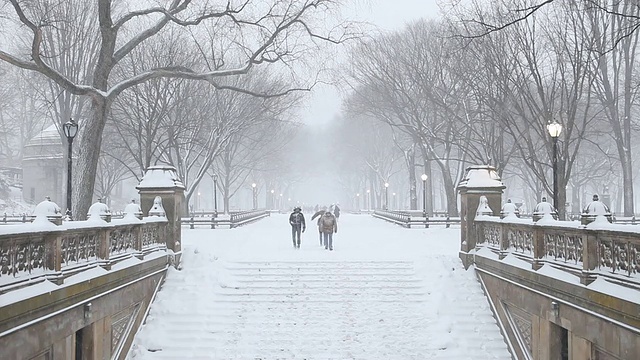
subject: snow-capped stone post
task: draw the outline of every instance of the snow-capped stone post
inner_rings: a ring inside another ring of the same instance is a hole
[[[143,178],[137,187],[140,195],[140,206],[143,213],[148,213],[154,205],[154,200],[158,195],[161,199],[165,215],[168,221],[167,236],[167,248],[174,252],[176,266],[180,263],[181,245],[181,218],[184,214],[184,192],[185,188],[178,176],[175,167],[167,165],[161,165],[157,166],[152,166],[148,168]]]
[[[35,218],[34,222],[37,223],[41,220],[50,222],[56,225],[62,225],[62,216],[61,212],[60,207],[47,196],[45,200],[39,203],[35,208],[33,212],[33,215]]]
[[[502,203],[502,195],[503,191],[506,187],[502,182],[495,168],[488,165],[478,165],[467,167],[465,176],[459,184],[457,188],[461,198],[461,247],[459,255],[466,269],[473,261],[473,256],[470,252],[475,249],[476,243],[476,235],[474,225],[474,220],[480,204],[480,199],[482,196],[486,197],[488,208],[493,209],[492,216],[499,216]]]
[[[607,222],[612,223],[612,215],[610,211],[608,206],[603,202],[599,200],[599,196],[596,194],[594,194],[591,202],[586,206],[581,215],[581,224],[585,226],[597,220],[605,223]]]

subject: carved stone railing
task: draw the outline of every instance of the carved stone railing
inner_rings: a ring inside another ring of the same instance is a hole
[[[236,212],[230,214],[230,227],[232,228],[244,225],[268,216],[270,216],[270,212],[265,210],[252,210],[248,211]]]
[[[540,221],[536,223],[523,219],[502,219],[490,216],[476,217],[474,223],[477,239],[476,248],[486,247],[498,254],[501,259],[511,254],[530,262],[535,271],[547,263],[580,276],[581,282],[586,285],[592,282],[598,276],[604,276],[635,287],[640,287],[640,230],[633,226],[602,223],[583,226],[578,222],[548,221]]]
[[[447,228],[455,224],[460,224],[461,220],[459,217],[451,217],[448,215],[432,217],[424,216],[422,212],[413,210],[403,211],[379,210],[375,210],[372,216],[409,228],[416,226],[428,228],[433,225],[443,225]]]
[[[410,227],[410,220],[411,218],[408,212],[399,211],[379,210],[375,210],[373,214],[374,217],[380,218],[404,227]]]
[[[131,257],[143,258],[146,254],[158,250],[166,249],[167,220],[163,218],[145,218],[145,220],[133,222],[124,220],[110,223],[98,224],[88,221],[78,221],[57,226],[53,225],[43,228],[33,224],[18,225],[2,227],[0,235],[0,294],[45,279],[59,284],[67,277],[90,267],[98,265],[108,270],[113,264]]]

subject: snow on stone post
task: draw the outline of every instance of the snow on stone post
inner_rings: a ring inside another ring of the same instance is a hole
[[[184,205],[185,199],[184,192],[185,188],[178,176],[175,167],[167,165],[150,166],[137,188],[140,195],[140,207],[146,215],[152,207],[157,195],[161,198],[168,222],[167,235],[167,248],[173,251],[175,255],[175,262],[176,266],[180,263],[181,243],[181,218],[184,214]]]
[[[489,208],[493,209],[493,216],[499,216],[502,202],[502,195],[503,191],[506,187],[502,182],[494,167],[487,165],[478,165],[467,167],[465,176],[459,184],[457,188],[461,198],[461,247],[459,255],[466,269],[473,261],[473,255],[469,253],[476,248],[476,237],[474,225],[474,221],[480,202],[480,197],[485,196],[487,200]]]

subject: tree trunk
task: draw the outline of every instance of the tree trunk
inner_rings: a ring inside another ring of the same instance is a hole
[[[415,152],[412,148],[408,154],[407,159],[407,163],[409,178],[409,182],[410,210],[417,210],[417,197],[416,174],[415,170],[416,168],[416,159]]]
[[[73,214],[73,218],[77,220],[85,220],[89,208],[93,201],[93,193],[102,139],[102,136],[109,107],[108,102],[104,99],[93,98],[92,103],[92,117],[86,121],[82,122],[78,132],[82,134],[78,146],[78,164],[72,168],[72,183],[74,190],[72,192]]]
[[[633,182],[633,170],[631,160],[631,156],[629,153],[622,165],[623,177],[624,201],[624,216],[629,217],[634,215],[634,205],[633,201],[634,197]],[[627,152],[631,151],[627,148]]]
[[[457,199],[455,184],[454,183],[450,173],[447,171],[442,171],[443,178],[443,182],[445,190],[447,201],[447,212],[449,216],[458,216]]]

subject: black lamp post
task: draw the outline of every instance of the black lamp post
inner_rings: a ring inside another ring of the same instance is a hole
[[[68,141],[67,168],[67,201],[67,208],[66,215],[71,221],[72,217],[72,184],[71,180],[72,176],[72,146],[73,140],[77,134],[78,129],[78,125],[72,118],[67,122],[62,125],[63,132]]]
[[[423,184],[423,217],[427,218],[426,202],[427,204],[426,193],[427,195],[426,189],[428,176],[426,174],[422,174],[421,177]]]
[[[553,198],[554,202],[553,205],[560,216],[561,211],[559,210],[558,197],[558,181],[557,172],[558,154],[557,146],[558,138],[561,134],[563,127],[555,119],[554,122],[547,125],[547,129],[553,141],[552,161],[553,169]]]
[[[385,206],[384,210],[388,210],[389,209],[388,196],[388,191],[389,183],[387,182],[386,181],[384,185],[385,187],[385,202],[384,206]]]
[[[214,187],[214,215],[216,218],[218,214],[217,201],[217,174],[214,173],[213,175]]]
[[[252,183],[253,199],[253,210],[256,210],[257,208],[257,192],[256,188],[257,184],[256,183]]]

